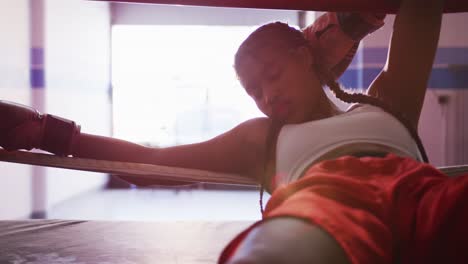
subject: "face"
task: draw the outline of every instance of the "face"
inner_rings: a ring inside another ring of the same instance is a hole
[[[312,68],[312,57],[308,49],[304,47],[301,47],[296,49],[288,51],[279,51],[272,48],[266,48],[259,51],[253,55],[244,56],[239,64],[238,74],[241,83],[247,92],[254,100],[260,110],[269,117],[284,123],[299,123],[315,119],[326,97],[321,86],[320,82]]]

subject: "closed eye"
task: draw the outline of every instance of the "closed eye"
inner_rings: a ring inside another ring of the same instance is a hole
[[[252,78],[253,79],[247,79],[241,80],[241,84],[242,83],[247,94],[255,100],[260,100],[262,96],[262,92],[259,86],[259,85],[258,81]]]

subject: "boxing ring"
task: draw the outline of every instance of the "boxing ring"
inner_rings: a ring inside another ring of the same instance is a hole
[[[32,263],[36,264],[49,263],[117,263],[133,264],[140,263],[187,263],[191,264],[216,263],[217,258],[224,247],[233,237],[253,223],[249,221],[192,221],[182,222],[108,221],[89,221],[53,220],[32,220],[0,221],[0,263]],[[203,182],[248,185],[256,184],[240,175],[223,174],[207,171],[134,163],[64,157],[46,154],[25,152],[21,151],[9,152],[0,149],[0,161],[86,171],[114,173],[131,177],[150,179],[168,179],[192,182]],[[458,166],[442,167],[438,168],[451,177],[468,173],[468,165]]]
[[[163,166],[158,165],[137,163],[114,161],[87,159],[83,158],[63,157],[47,154],[22,151],[9,152],[0,148],[0,161],[59,168],[107,173],[130,177],[159,180],[170,180],[184,182],[199,183],[197,182],[254,186],[258,184],[250,179],[241,175],[214,172],[202,170]],[[460,165],[456,166],[438,167],[439,170],[452,177],[466,173],[468,173],[468,165]]]
[[[122,263],[126,264],[137,263],[215,263],[223,247],[238,233],[250,225],[250,221],[198,222],[143,222],[121,221],[84,221],[62,220],[15,220],[11,221],[0,221],[0,263]],[[241,175],[218,173],[208,171],[144,164],[56,156],[47,154],[18,151],[9,153],[0,148],[0,161],[14,163],[115,174],[130,177],[188,182],[198,182],[255,186],[255,182]],[[398,7],[389,1],[365,0],[299,0],[293,1],[281,0],[145,0],[120,0],[119,2],[154,4],[161,4],[248,8],[302,10],[325,11],[365,11],[394,13]],[[445,12],[468,12],[468,1],[447,0]],[[437,168],[452,177],[468,173],[468,165]]]
[[[0,221],[0,263],[19,263],[42,264],[69,263],[82,264],[87,263],[91,264],[100,263],[143,264],[148,263],[163,264],[176,263],[201,264],[216,263],[217,257],[223,248],[234,235],[250,225],[250,222],[193,222],[143,222],[121,221],[84,221],[62,220],[30,220],[26,221]]]
[[[398,10],[399,1],[373,0],[295,0],[293,1],[281,0],[201,0],[92,0],[92,1],[115,2],[154,4],[161,4],[217,7],[240,8],[270,9],[291,10],[314,11],[335,11],[358,12],[371,12],[394,13]],[[468,2],[456,0],[446,0],[444,12],[449,13],[460,12],[464,12],[468,11]]]
[[[65,263],[123,263],[127,264],[154,263],[216,263],[217,258],[224,246],[238,233],[253,223],[249,221],[159,221],[154,222],[142,221],[104,221],[96,220],[84,221],[53,219],[46,220],[0,220],[0,263],[23,263],[42,264]],[[76,170],[108,173],[148,179],[175,179],[186,182],[204,182],[243,185],[255,185],[255,183],[239,175],[232,175],[207,171],[144,164],[64,157],[47,154],[21,151],[8,152],[0,148],[0,162],[7,162]]]

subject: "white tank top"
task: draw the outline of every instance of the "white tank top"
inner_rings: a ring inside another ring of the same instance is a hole
[[[298,179],[310,165],[322,159],[329,159],[360,152],[376,151],[390,152],[400,156],[411,157],[418,160],[422,159],[416,143],[406,128],[395,117],[378,107],[367,105],[363,105],[348,112],[328,118],[298,124],[284,125],[278,136],[276,152],[276,184],[286,184]]]

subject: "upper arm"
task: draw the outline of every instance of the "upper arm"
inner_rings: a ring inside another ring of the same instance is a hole
[[[368,93],[379,98],[395,110],[400,112],[416,129],[423,103],[428,81],[431,71],[437,47],[439,35],[442,13],[443,0],[403,0],[395,21],[386,64],[383,70],[374,81],[369,88]]]

